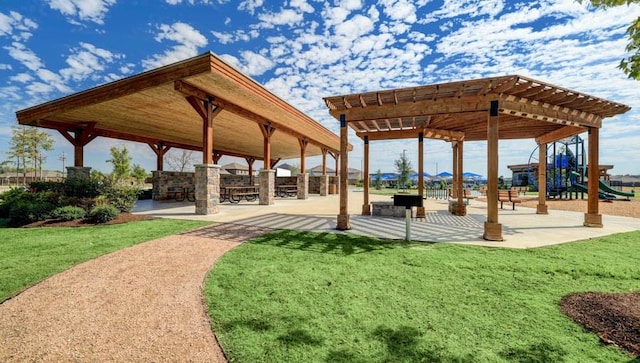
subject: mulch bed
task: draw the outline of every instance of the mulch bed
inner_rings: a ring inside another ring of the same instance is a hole
[[[640,358],[640,293],[609,293],[587,292],[567,295],[560,302],[561,310],[568,316],[586,329],[597,334],[603,342],[614,345],[628,352],[636,358]]]
[[[105,223],[100,224],[96,224],[90,223],[83,219],[71,221],[61,221],[53,219],[50,219],[36,222],[23,226],[24,228],[43,227],[83,227],[95,225],[109,225],[125,223],[135,221],[154,219],[154,217],[143,215],[134,214],[128,213],[120,213],[116,218],[112,220]]]

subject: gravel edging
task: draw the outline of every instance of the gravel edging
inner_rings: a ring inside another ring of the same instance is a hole
[[[0,305],[0,362],[42,361],[138,361],[142,362],[165,361],[220,362],[226,361],[212,331],[203,301],[203,284],[207,273],[218,258],[247,239],[265,233],[269,230],[227,224],[208,227],[179,235],[169,236],[120,250],[83,263],[43,281]]]

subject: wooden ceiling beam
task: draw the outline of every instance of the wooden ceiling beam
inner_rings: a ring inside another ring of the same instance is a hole
[[[540,136],[535,138],[536,143],[541,144],[545,144],[559,140],[582,133],[587,131],[587,129],[583,127],[568,126],[560,128]]]
[[[427,128],[423,129],[413,129],[397,130],[377,132],[357,132],[356,135],[362,139],[367,135],[371,141],[378,140],[405,139],[418,138],[418,133],[423,132],[425,138],[433,139],[454,140],[464,140],[465,134],[462,132],[447,130]]]
[[[275,121],[267,119],[250,111],[215,95],[213,95],[190,84],[181,80],[179,80],[174,82],[174,89],[182,93],[186,96],[192,96],[204,101],[211,99],[218,109],[233,113],[244,118],[263,125],[270,123],[280,131],[296,138],[308,137],[307,135],[303,135]],[[314,139],[310,138],[309,142],[319,147],[326,147],[330,149],[330,147],[321,143]],[[349,150],[352,150],[353,146],[349,144]]]
[[[526,99],[518,99],[511,95],[508,99],[500,101],[500,113],[542,121],[575,126],[583,126],[596,127],[600,128],[602,124],[602,118],[594,114],[565,107],[557,106],[544,103],[532,102]]]
[[[367,120],[375,120],[401,118],[407,117],[436,115],[440,114],[449,113],[453,114],[462,112],[487,111],[491,100],[496,100],[499,96],[490,94],[486,96],[464,96],[460,98],[445,98],[438,100],[426,100],[397,104],[399,105],[387,104],[380,106],[373,106],[354,108],[346,110],[331,110],[330,112],[337,120],[340,114],[346,114],[346,122],[353,122]]]

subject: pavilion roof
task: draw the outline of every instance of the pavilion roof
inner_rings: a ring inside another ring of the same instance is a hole
[[[271,159],[286,159],[300,156],[300,139],[307,138],[306,156],[321,155],[323,148],[337,152],[340,148],[340,141],[338,136],[308,116],[275,95],[210,52],[198,56],[116,81],[16,112],[18,123],[70,132],[79,128],[87,130],[93,137],[100,136],[156,144],[160,142],[168,146],[201,151],[203,122],[193,100],[211,100],[221,110],[213,120],[213,137],[214,151],[227,155],[250,157],[262,160],[264,147],[261,125],[271,124],[276,130],[271,139]]]
[[[487,140],[487,117],[491,101],[499,101],[499,139],[535,138],[537,142],[549,142],[584,132],[587,127],[602,127],[602,119],[627,112],[631,108],[626,105],[518,75],[505,76],[452,82],[414,87],[325,97],[324,100],[331,114],[337,119],[344,114],[348,125],[354,129],[359,137],[369,136],[369,140],[416,138],[419,132],[424,132],[424,137],[448,140]]]

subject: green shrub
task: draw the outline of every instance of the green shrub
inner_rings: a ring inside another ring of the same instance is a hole
[[[27,192],[22,188],[11,188],[11,189],[0,194],[0,218],[9,218],[9,215],[11,207],[16,201],[22,199]]]
[[[65,189],[65,182],[45,181],[37,181],[35,182],[29,183],[29,190],[35,192],[42,192],[47,191],[59,193],[64,193]]]
[[[50,217],[53,218],[64,221],[70,221],[83,218],[85,217],[86,213],[84,209],[80,207],[72,206],[65,206],[54,209],[50,214]]]
[[[116,218],[120,212],[115,206],[111,205],[96,207],[92,209],[88,216],[88,220],[92,223],[105,223]]]
[[[134,206],[138,196],[141,192],[140,188],[136,186],[115,185],[105,188],[104,194],[108,199],[110,204],[116,207],[119,211],[124,212],[130,212]]]
[[[53,192],[36,192],[10,191],[9,196],[2,200],[2,212],[10,219],[9,224],[12,226],[20,226],[49,218],[52,211],[58,207],[65,205],[66,200],[63,195]]]
[[[91,179],[75,178],[69,178],[64,183],[64,193],[67,197],[88,198],[94,198],[104,193],[104,184],[100,181]]]

